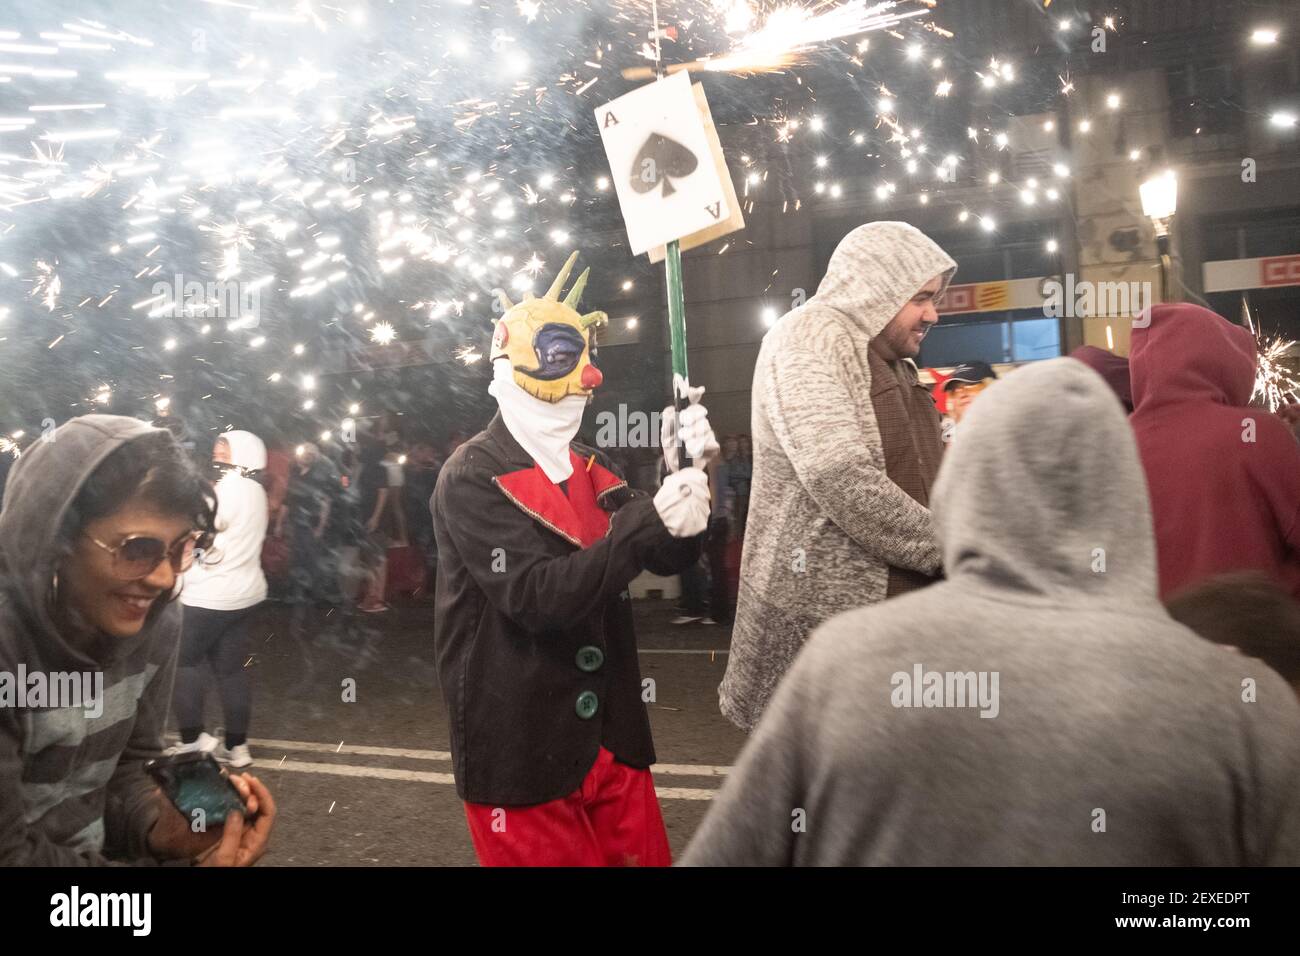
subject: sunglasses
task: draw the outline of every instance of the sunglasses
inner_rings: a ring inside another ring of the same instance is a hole
[[[193,564],[197,551],[209,547],[212,536],[208,532],[190,531],[169,545],[158,538],[145,535],[131,535],[126,537],[116,546],[110,546],[90,535],[86,535],[92,542],[112,555],[112,574],[124,581],[134,581],[149,576],[163,560],[168,560],[173,571],[177,574],[187,571]]]

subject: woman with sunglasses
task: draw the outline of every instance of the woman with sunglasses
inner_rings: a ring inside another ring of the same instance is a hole
[[[253,822],[234,813],[223,827],[196,834],[144,772],[144,762],[159,756],[177,657],[182,608],[175,601],[179,578],[213,530],[215,497],[170,433],[123,416],[91,415],[71,420],[30,446],[11,472],[0,519],[0,865],[95,865],[175,860],[220,865],[249,865],[263,854],[276,811],[270,794],[254,776],[232,776]],[[95,700],[69,701],[65,693],[76,686],[95,686]],[[17,700],[3,693],[15,674],[27,680]],[[40,687],[52,693],[27,695]]]

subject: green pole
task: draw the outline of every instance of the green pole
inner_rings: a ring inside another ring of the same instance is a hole
[[[667,244],[665,260],[672,360],[672,371],[684,379],[688,379],[685,334],[684,299],[681,258],[679,242],[675,240]]]
[[[665,261],[670,333],[672,372],[688,382],[688,372],[685,333],[684,300],[680,246],[678,240],[667,243]],[[676,390],[672,388],[673,404],[680,414],[686,404],[686,398],[677,395]],[[684,467],[690,464],[679,439],[679,459]]]

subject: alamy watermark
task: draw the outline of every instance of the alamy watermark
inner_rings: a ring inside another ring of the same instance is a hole
[[[954,672],[925,671],[922,663],[915,663],[912,672],[898,671],[891,675],[891,703],[896,708],[980,708],[980,718],[995,718],[1000,711],[999,694],[1000,671],[976,671]]]
[[[87,718],[98,718],[103,714],[104,692],[104,672],[61,672],[28,671],[25,665],[20,663],[17,672],[0,671],[0,707],[14,707],[32,709],[80,708],[85,710]]]
[[[662,412],[658,411],[648,412],[637,410],[629,410],[626,404],[620,403],[616,411],[607,410],[599,412],[596,417],[596,446],[600,448],[639,448],[660,446]]]
[[[137,307],[149,307],[149,317],[226,319],[233,327],[254,328],[260,324],[261,310],[261,288],[266,284],[265,280],[250,282],[227,280],[206,281],[187,280],[178,272],[171,282],[155,282],[152,287],[152,298],[139,303]]]
[[[81,892],[79,886],[73,885],[68,893],[57,893],[51,896],[50,926],[62,928],[91,927],[113,927],[130,928],[134,936],[149,936],[151,931],[151,894],[147,892],[131,892],[111,893]]]
[[[1067,274],[1060,278],[1054,277],[1046,279],[1041,286],[1044,316],[1055,318],[1127,317],[1133,319],[1136,324],[1142,322],[1145,314],[1149,323],[1149,311],[1154,301],[1151,282],[1096,282],[1089,280],[1076,280],[1074,274]]]

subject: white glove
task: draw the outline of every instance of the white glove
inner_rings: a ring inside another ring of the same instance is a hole
[[[707,409],[698,403],[705,391],[704,387],[689,387],[679,376],[675,376],[674,386],[678,395],[689,398],[690,403],[682,412],[680,418],[680,443],[685,445],[687,454],[696,462],[717,455],[720,451],[720,447],[707,418]],[[661,446],[669,472],[676,472],[679,467],[679,440],[678,417],[675,407],[670,406],[665,409],[661,418]]]
[[[702,470],[692,467],[668,475],[653,499],[656,510],[670,534],[676,538],[694,537],[707,529],[710,511],[710,496],[707,476]]]

